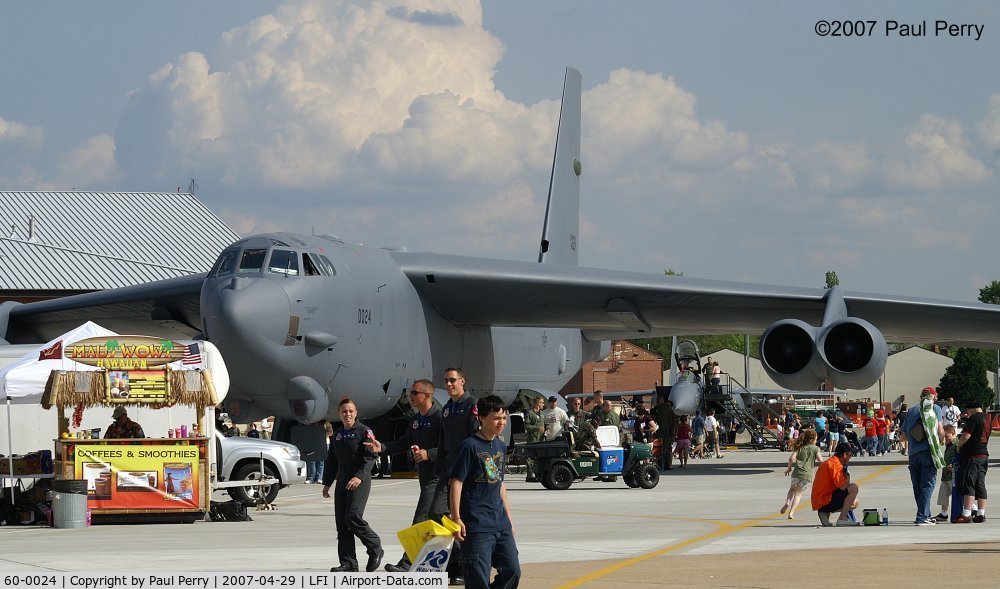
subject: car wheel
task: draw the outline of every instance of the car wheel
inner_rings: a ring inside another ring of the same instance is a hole
[[[256,506],[259,502],[272,503],[280,490],[280,485],[275,484],[271,485],[236,487],[228,489],[229,495],[234,499],[240,501],[249,507]],[[238,470],[232,481],[259,481],[262,477],[259,463],[245,465]],[[277,478],[272,468],[265,464],[263,476]]]
[[[658,484],[659,476],[659,472],[655,465],[649,464],[639,468],[637,475],[637,480],[640,487],[644,489],[652,489]]]
[[[568,465],[561,463],[555,463],[546,473],[547,488],[555,490],[564,490],[570,487],[574,479],[574,474]]]

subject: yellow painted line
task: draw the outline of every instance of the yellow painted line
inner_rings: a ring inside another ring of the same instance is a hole
[[[581,586],[617,571],[627,568],[653,558],[674,552],[701,542],[736,532],[783,516],[778,514],[750,520],[738,525],[723,524],[718,530],[679,542],[655,551],[619,562],[598,570],[559,586],[559,589],[568,589]],[[858,484],[871,480],[901,465],[889,465],[881,468],[857,481]],[[807,502],[799,505],[801,507],[811,507],[811,503]]]

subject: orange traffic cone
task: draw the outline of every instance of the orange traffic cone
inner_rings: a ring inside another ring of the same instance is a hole
[[[993,415],[992,428],[993,431],[1000,431],[1000,413],[994,413]]]

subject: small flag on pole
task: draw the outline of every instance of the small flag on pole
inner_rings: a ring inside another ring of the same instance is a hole
[[[202,363],[202,361],[199,347],[196,342],[185,347],[182,363],[184,365],[197,365]]]
[[[62,340],[59,340],[49,347],[40,351],[38,360],[40,361],[52,359],[57,359],[62,357]]]

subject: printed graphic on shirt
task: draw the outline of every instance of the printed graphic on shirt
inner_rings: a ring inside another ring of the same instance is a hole
[[[502,480],[502,472],[501,470],[504,456],[503,452],[499,452],[492,454],[486,452],[476,453],[482,463],[483,469],[484,477],[475,482],[485,482],[491,484],[496,484]]]

